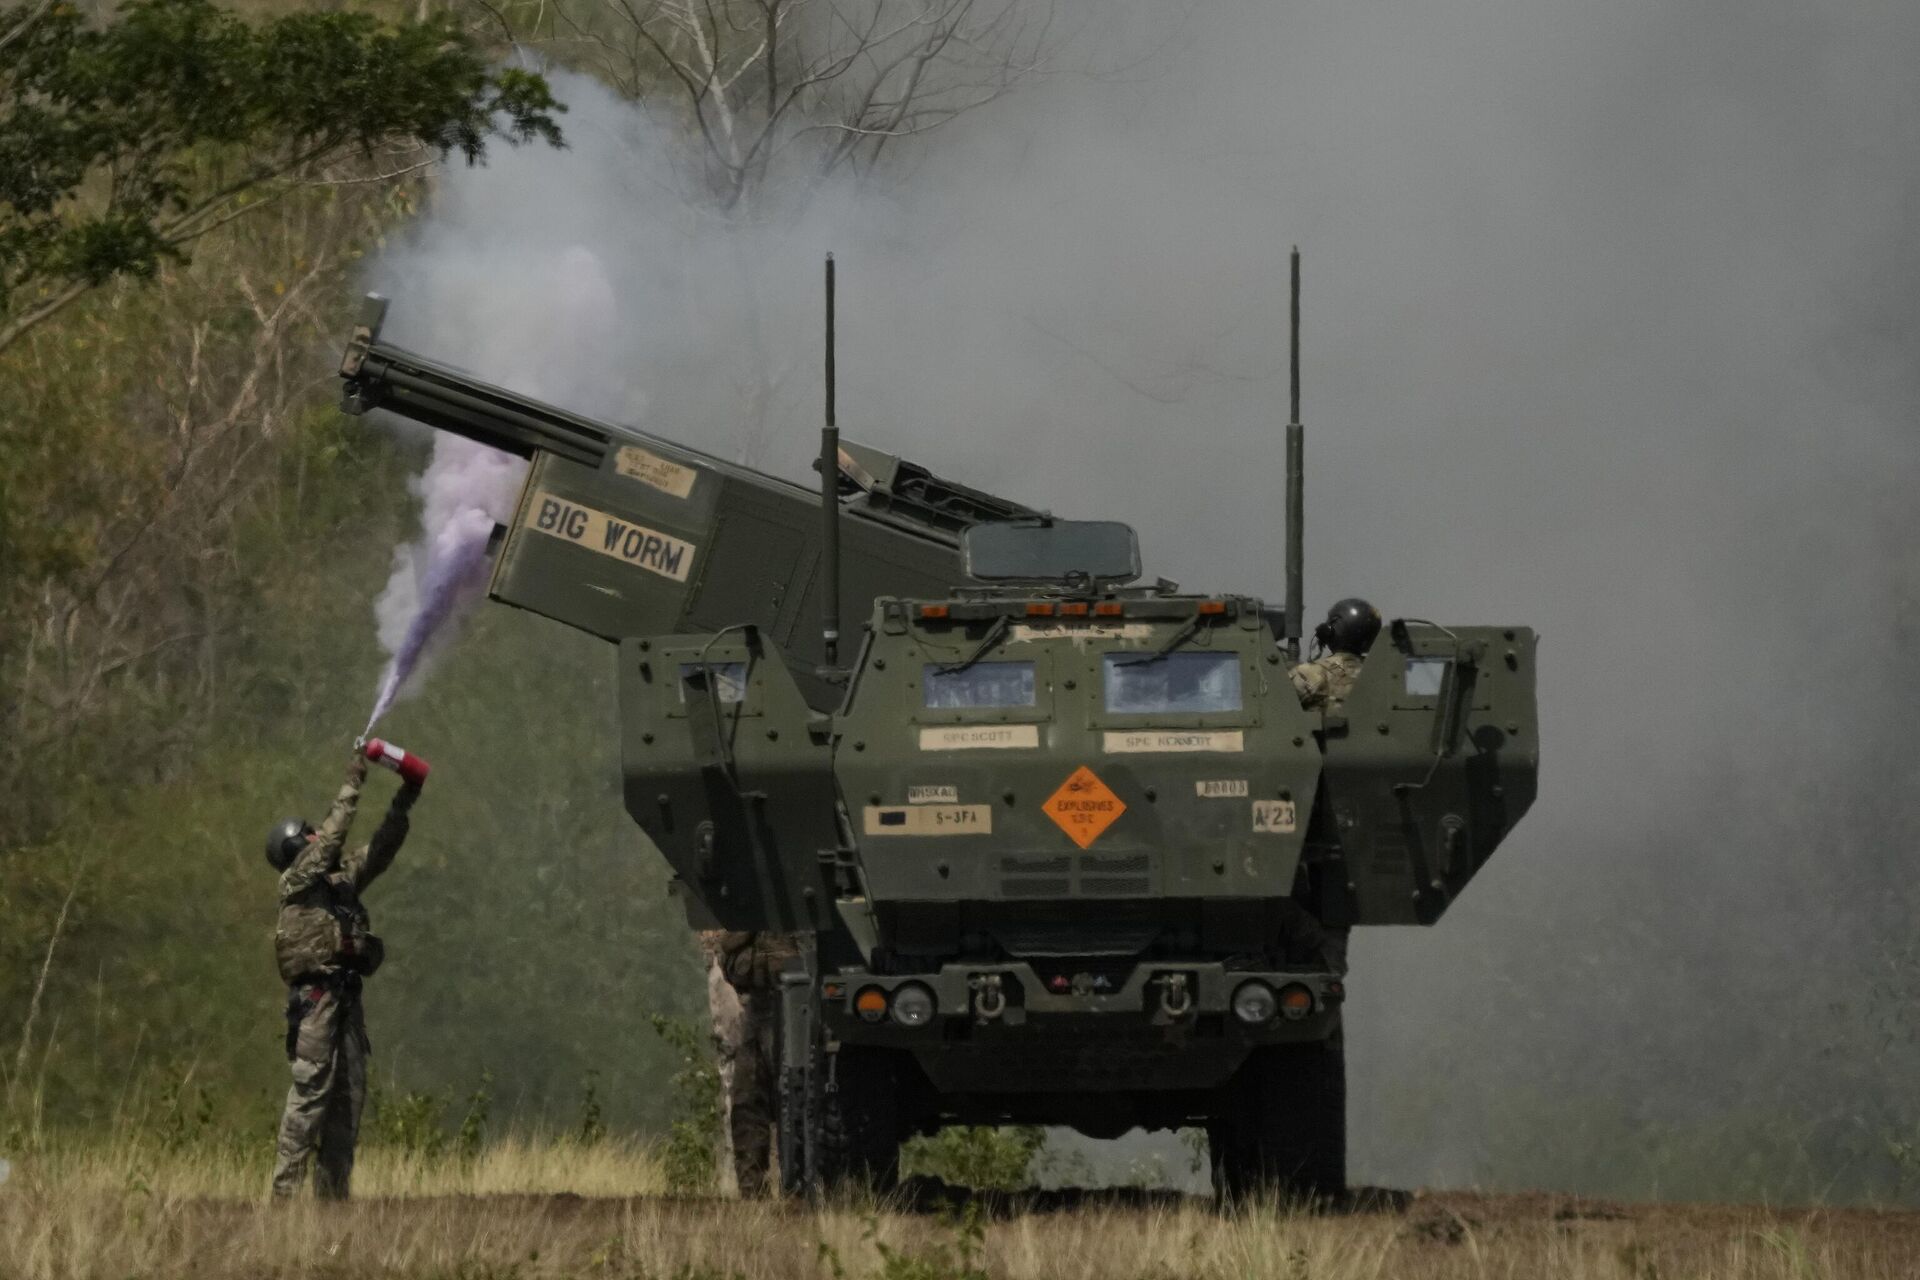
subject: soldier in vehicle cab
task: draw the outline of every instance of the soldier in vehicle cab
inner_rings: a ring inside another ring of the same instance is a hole
[[[1366,600],[1352,596],[1337,602],[1314,632],[1315,643],[1324,652],[1292,668],[1290,675],[1304,709],[1322,709],[1345,698],[1357,679],[1367,653],[1383,625],[1380,613]]]

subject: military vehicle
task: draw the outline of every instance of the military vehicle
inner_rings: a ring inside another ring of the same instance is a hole
[[[828,397],[819,494],[645,432],[570,415],[381,341],[377,298],[355,332],[341,370],[350,412],[383,408],[532,459],[517,513],[500,535],[490,594],[617,644],[625,808],[668,861],[694,926],[794,931],[813,943],[783,979],[781,1179],[789,1190],[897,1177],[903,1140],[948,1124],[1058,1123],[1101,1138],[1140,1128],[1205,1126],[1220,1187],[1337,1195],[1346,1186],[1342,1005],[1351,926],[1434,923],[1531,805],[1536,781],[1535,635],[1523,626],[1449,626],[1398,618],[1383,629],[1348,697],[1321,710],[1304,711],[1287,674],[1300,645],[1302,452],[1295,337],[1294,416],[1288,427],[1288,601],[1278,610],[1251,596],[1140,584],[1139,547],[1125,524],[1067,521],[954,483],[879,450],[840,441],[833,420],[829,302]],[[841,617],[864,618],[856,643],[839,652]]]

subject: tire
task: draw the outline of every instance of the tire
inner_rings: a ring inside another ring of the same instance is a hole
[[[1223,1109],[1207,1124],[1218,1192],[1228,1199],[1271,1193],[1293,1200],[1339,1200],[1347,1191],[1344,1050],[1337,1037],[1326,1042],[1256,1047],[1226,1090]]]
[[[907,1135],[901,1105],[902,1080],[896,1053],[886,1050],[843,1044],[827,1061],[829,1084],[820,1099],[819,1120],[818,1173],[823,1187],[851,1186],[889,1192],[900,1184],[900,1149]]]

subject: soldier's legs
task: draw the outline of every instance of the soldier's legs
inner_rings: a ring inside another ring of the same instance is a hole
[[[773,1028],[780,1002],[776,993],[756,990],[740,994],[741,1016],[739,1037],[734,1047],[729,1119],[736,1177],[742,1197],[765,1196],[772,1162],[773,1131],[776,1119],[776,1078],[773,1059]]]
[[[365,1103],[369,1044],[365,1030],[363,1009],[357,996],[347,1003],[338,1037],[331,1094],[321,1127],[315,1177],[316,1195],[324,1199],[343,1200],[348,1197],[360,1122]]]
[[[710,1031],[720,1082],[720,1112],[721,1182],[725,1183],[729,1174],[737,1168],[736,1148],[733,1139],[733,1098],[735,1093],[736,1047],[741,1041],[743,1013],[740,998],[726,978],[720,952],[710,944],[705,947],[708,961],[707,989],[710,1018]]]
[[[335,1047],[340,1038],[342,1011],[339,999],[324,986],[299,988],[299,1016],[290,1063],[292,1082],[283,1110],[276,1146],[276,1165],[271,1189],[277,1198],[294,1195],[305,1180],[309,1155],[320,1142],[322,1128],[332,1100],[337,1067]]]

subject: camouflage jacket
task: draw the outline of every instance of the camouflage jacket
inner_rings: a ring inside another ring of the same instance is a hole
[[[292,983],[301,978],[347,971],[371,973],[383,957],[383,944],[371,931],[369,914],[360,899],[361,892],[391,865],[409,830],[408,812],[420,792],[416,786],[402,786],[370,843],[343,855],[347,833],[356,813],[364,767],[349,774],[318,833],[281,876],[279,888],[280,907],[275,934],[276,959],[282,980]]]
[[[1304,709],[1316,709],[1343,700],[1351,690],[1363,666],[1363,659],[1359,656],[1341,652],[1332,652],[1292,668],[1290,675]]]
[[[788,960],[800,954],[798,935],[771,931],[754,932],[707,930],[701,932],[701,942],[710,962],[718,964],[729,985],[739,991],[769,991],[778,989],[779,974]]]

